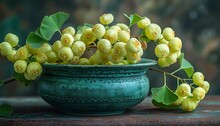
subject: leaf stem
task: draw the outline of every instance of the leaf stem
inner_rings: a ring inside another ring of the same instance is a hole
[[[165,72],[163,73],[164,77],[164,85],[168,84],[166,82],[166,76]]]
[[[61,37],[62,35],[62,34],[60,30],[57,31],[60,33]]]
[[[179,79],[177,79],[177,88],[179,85]]]

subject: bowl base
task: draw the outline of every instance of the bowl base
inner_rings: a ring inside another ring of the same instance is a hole
[[[62,111],[63,112],[67,114],[73,115],[86,116],[104,116],[117,115],[122,114],[126,111],[124,110],[120,110],[116,111],[112,111],[102,112],[104,111],[100,112],[84,112],[76,111],[76,112]]]

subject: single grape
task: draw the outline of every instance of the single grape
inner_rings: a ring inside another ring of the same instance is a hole
[[[80,58],[78,62],[79,65],[89,65],[90,64],[89,59],[85,58]]]
[[[112,14],[103,14],[103,15],[99,17],[100,22],[104,25],[107,25],[113,22],[114,18]]]
[[[45,54],[52,51],[53,50],[51,45],[49,43],[46,43],[42,44],[42,45],[38,50],[38,52],[45,53]]]
[[[123,57],[126,56],[127,52],[126,47],[126,43],[122,42],[116,42],[113,47],[113,53],[118,55],[119,56]]]
[[[97,50],[94,55],[94,62],[97,64],[105,64],[109,61],[108,56],[108,54],[104,54],[101,52],[99,51],[101,50]]]
[[[143,19],[137,22],[137,26],[142,29],[144,29],[148,26],[147,25],[151,24],[151,22],[149,18],[145,17]]]
[[[125,65],[128,65],[130,63],[126,60],[124,60],[121,62]]]
[[[118,39],[118,34],[116,30],[112,29],[108,29],[105,34],[104,37],[104,38],[109,40],[111,43],[112,44],[114,44]]]
[[[61,36],[61,41],[62,45],[67,47],[71,47],[74,41],[74,39],[72,35],[68,33],[66,33]]]
[[[192,98],[187,98],[183,100],[182,103],[181,107],[183,111],[191,112],[191,111],[195,110],[198,105],[198,102],[196,101]]]
[[[208,81],[203,81],[203,83],[199,86],[204,89],[206,93],[207,93],[210,87],[210,85]]]
[[[26,60],[28,58],[29,54],[29,52],[27,48],[25,47],[27,46],[22,46],[24,47],[19,48],[16,53],[17,60],[18,59],[22,60]]]
[[[202,85],[204,81],[204,75],[200,72],[195,72],[192,77],[194,84],[200,86],[198,85]]]
[[[127,51],[126,58],[131,60],[135,60],[139,58],[140,57],[138,53],[133,53],[129,51]]]
[[[93,37],[94,35],[97,39],[101,39],[105,34],[105,27],[101,24],[97,24],[93,26],[92,31]]]
[[[62,47],[58,50],[58,56],[61,60],[69,62],[67,61],[70,61],[73,57],[73,53],[70,47],[64,47],[66,46]]]
[[[198,87],[194,89],[193,92],[193,99],[197,101],[200,101],[204,99],[206,92],[203,88],[199,87]]]
[[[57,53],[59,49],[63,46],[60,40],[58,40],[54,42],[52,46],[53,50],[55,50]]]
[[[100,39],[102,40],[99,40],[97,44],[97,48],[101,53],[106,54],[110,52],[112,47],[112,46],[109,40],[105,39]]]
[[[7,56],[7,58],[10,62],[15,63],[13,62],[17,61],[16,52],[18,51],[14,50],[13,50],[11,54]]]
[[[165,40],[169,41],[175,37],[175,33],[172,28],[168,27],[167,27],[163,29],[162,33],[163,37]]]
[[[126,24],[122,23],[117,23],[116,26],[119,26],[121,30],[126,30],[124,31],[130,32],[130,29]]]
[[[187,98],[188,97],[182,97],[178,96],[178,99],[172,104],[175,106],[180,106],[182,104],[183,100]]]
[[[40,63],[44,63],[47,62],[47,58],[48,59],[45,53],[39,52],[35,55],[35,57],[36,61]]]
[[[75,41],[71,48],[73,52],[74,55],[77,56],[81,57],[84,53],[86,49],[86,44],[85,46],[84,42],[80,41],[76,41],[76,43]]]
[[[177,89],[175,93],[179,96],[182,97],[184,97],[188,96],[191,92],[191,88],[188,84],[184,83],[183,83],[181,84],[177,87]]]
[[[84,42],[87,46],[88,45],[92,44],[96,39],[94,35],[93,37],[92,28],[87,28],[87,30],[86,28],[81,36],[80,40]]]
[[[146,35],[148,39],[156,41],[156,40],[160,38],[161,34],[161,29],[159,25],[153,23],[148,25],[147,26],[145,29],[145,35]]]
[[[71,59],[70,64],[77,64],[79,60],[79,56],[73,56],[72,61]]]
[[[75,34],[73,37],[75,42],[76,41],[80,41],[81,35],[83,34],[77,34],[79,33]]]
[[[89,57],[89,61],[90,65],[98,65],[98,63],[96,63],[95,56],[93,55]]]
[[[138,63],[141,59],[139,56],[138,58],[133,60],[131,59],[127,59],[127,62],[130,64],[134,64]]]
[[[123,30],[119,32],[118,35],[118,40],[126,43],[130,38],[130,33],[124,30]]]
[[[142,50],[145,51],[146,51],[147,47],[147,42],[143,41],[139,42],[141,43]]]
[[[66,34],[67,33],[72,35],[73,36],[74,36],[76,31],[75,30],[73,27],[70,26],[66,28],[63,30],[62,29],[62,34]]]
[[[123,63],[119,63],[117,64],[113,64],[116,65],[125,65]]]
[[[168,46],[165,44],[159,44],[155,47],[155,51],[154,49],[155,53],[155,55],[159,58],[163,58],[167,57],[170,51]]]
[[[114,25],[109,28],[117,31],[118,34],[121,30],[122,31],[120,27],[116,25]]]
[[[98,50],[97,50],[94,55],[93,55],[89,58],[89,62],[94,65],[98,65],[105,64],[105,62],[102,57],[103,57],[103,54]]]
[[[119,56],[112,51],[114,50],[111,50],[110,54],[108,56],[109,61],[110,61],[115,64],[121,63],[124,59],[124,57]]]
[[[30,54],[35,54],[39,52],[39,48],[35,48],[31,47],[31,45],[27,43],[26,42],[25,46],[28,50]]]
[[[39,76],[42,72],[42,67],[40,63],[36,62],[32,62],[28,64],[27,69],[27,73],[31,76]]]
[[[50,63],[56,63],[59,59],[56,52],[54,51],[50,51],[52,52],[48,52],[46,55],[47,57],[47,61]]]
[[[5,41],[9,43],[12,47],[14,47],[18,45],[19,39],[16,35],[11,33],[7,33],[4,39]]]
[[[174,37],[174,38],[170,40],[168,45],[170,49],[172,52],[176,52],[180,50],[182,47],[182,43],[181,39],[177,38],[179,37]]]
[[[140,51],[142,49],[141,44],[136,38],[130,38],[127,43],[126,46],[126,48],[129,52],[136,53]]]
[[[159,44],[164,44],[168,45],[169,43],[170,42],[163,38],[159,40]]]
[[[12,52],[13,54],[13,50],[11,45],[7,42],[3,42],[1,43],[0,44],[0,54],[3,56],[7,56],[11,54]]]
[[[158,65],[161,67],[169,67],[170,64],[167,62],[165,58],[158,58]]]
[[[174,52],[177,56],[177,60],[181,55],[181,50],[177,51],[179,52]]]
[[[141,48],[139,52],[138,53],[139,57],[142,57],[144,53],[143,49]]]
[[[37,76],[33,76],[29,75],[27,71],[25,71],[24,74],[25,79],[28,80],[34,80],[38,77]]]
[[[14,68],[15,72],[20,73],[24,73],[26,70],[27,66],[27,62],[24,60],[17,60],[14,64]]]
[[[116,65],[110,61],[105,64],[106,65]]]
[[[165,58],[167,62],[167,63],[172,64],[173,64],[177,62],[177,55],[174,53],[168,53],[170,54],[166,57]]]

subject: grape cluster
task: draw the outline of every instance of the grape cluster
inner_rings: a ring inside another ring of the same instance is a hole
[[[176,106],[181,106],[181,108],[185,111],[192,111],[197,107],[199,102],[204,99],[205,95],[208,91],[210,86],[209,82],[205,81],[204,79],[204,75],[200,72],[196,72],[193,74],[192,81],[193,79],[193,84],[197,86],[195,87],[191,87],[193,86],[186,83],[183,83],[178,86],[175,93],[178,97],[178,101],[177,99],[173,104]],[[190,90],[193,89],[193,91]]]
[[[140,41],[135,38],[130,37],[130,29],[126,24],[120,23],[110,26],[108,25],[113,22],[114,18],[112,14],[105,14],[99,17],[100,23],[95,24],[91,27],[82,27],[77,31],[72,27],[68,27],[63,30],[60,40],[57,40],[52,46],[54,53],[57,54],[57,61],[61,63],[71,64],[90,65],[111,65],[116,64],[120,65],[125,64],[131,64],[136,63],[140,61],[143,54],[143,50]],[[89,56],[85,56],[84,53],[90,51],[92,54]],[[92,52],[91,48],[95,47],[97,49]]]
[[[146,37],[151,40],[156,42],[157,44],[154,51],[156,56],[158,57],[158,64],[162,67],[167,67],[172,64],[176,63],[177,59],[180,57],[182,45],[182,40],[177,37],[175,37],[175,33],[173,29],[169,27],[167,27],[162,30],[161,30],[160,26],[154,23],[151,23],[150,19],[149,19],[146,17],[145,17],[137,23],[137,26],[142,29],[144,30],[145,34]]]
[[[61,36],[59,40],[55,41],[53,44],[45,43],[39,48],[34,48],[27,43],[23,47],[18,46],[19,38],[15,35],[9,32],[5,37],[4,41],[0,45],[0,49],[1,55],[6,56],[8,60],[14,63],[14,70],[18,73],[23,74],[26,80],[34,80],[41,74],[42,70],[42,64],[47,63],[75,64],[86,65],[110,65],[117,64],[119,65],[136,63],[140,61],[143,54],[142,46],[138,39],[130,37],[130,29],[126,24],[120,23],[110,26],[108,25],[113,22],[114,18],[112,14],[105,14],[99,17],[100,23],[95,24],[91,27],[83,27],[77,30],[70,26],[62,30]],[[89,56],[84,55],[85,52],[90,52],[93,53]],[[96,50],[92,52],[90,48],[96,48]]]
[[[21,47],[17,50],[15,49],[18,44],[19,40],[19,38],[15,35],[11,33],[8,33],[5,37],[4,42],[0,43],[0,51],[1,55],[6,56],[8,60],[14,63],[14,68],[15,72],[19,73],[24,75],[25,79],[30,80],[35,80],[42,72],[42,68],[41,64],[37,61],[32,61],[29,59],[31,54],[29,50],[26,46]]]

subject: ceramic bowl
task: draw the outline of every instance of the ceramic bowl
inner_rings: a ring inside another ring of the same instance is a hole
[[[125,65],[80,65],[48,64],[44,64],[43,67],[44,71],[38,81],[38,85],[39,93],[44,100],[51,105],[60,110],[66,113],[74,114],[93,115],[111,115],[123,113],[127,109],[136,105],[145,99],[149,91],[149,83],[148,78],[146,74],[148,67],[156,64],[156,61],[148,59],[142,59],[142,61],[137,64]]]

